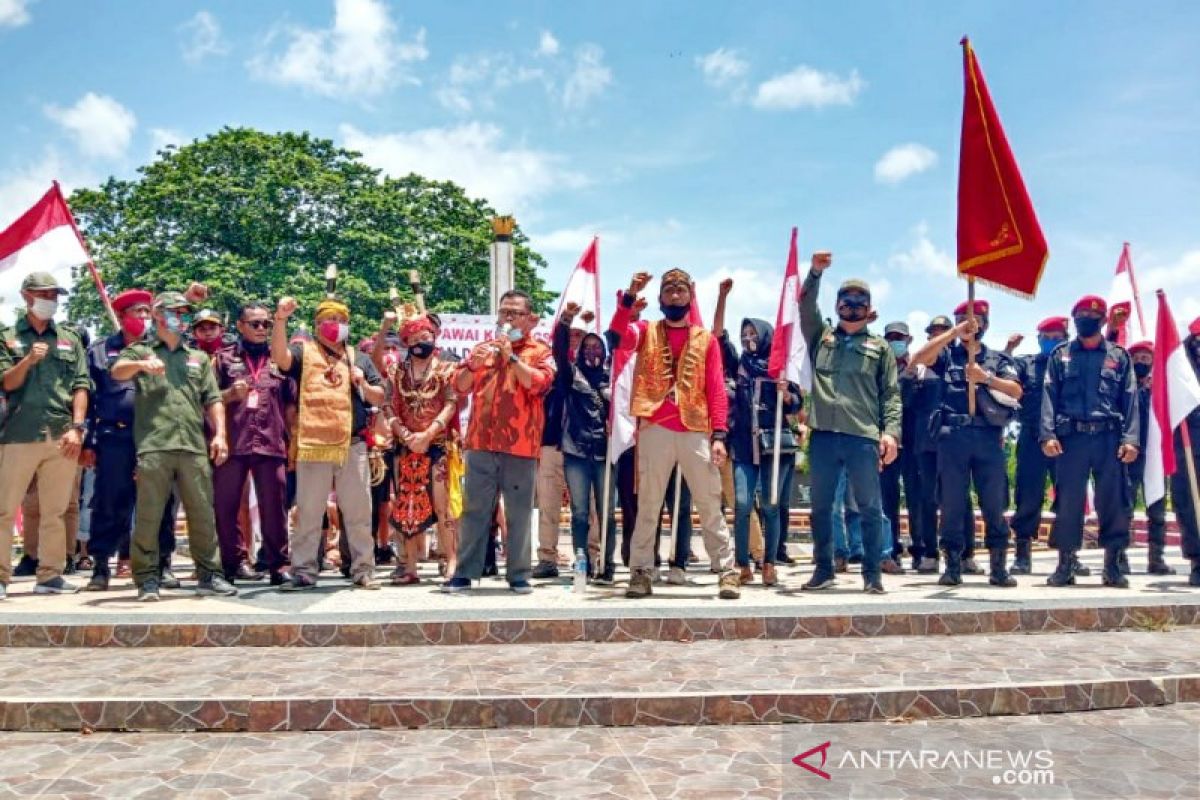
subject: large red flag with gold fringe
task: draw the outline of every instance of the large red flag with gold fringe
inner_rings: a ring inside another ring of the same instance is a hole
[[[1035,295],[1048,255],[1048,248],[1018,167],[1002,127],[971,44],[965,37],[961,43],[963,47],[965,89],[961,137],[958,200],[958,274],[1030,298]]]

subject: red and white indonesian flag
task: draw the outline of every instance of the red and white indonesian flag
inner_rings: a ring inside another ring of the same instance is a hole
[[[1200,406],[1200,384],[1180,340],[1178,330],[1164,294],[1160,289],[1157,293],[1159,302],[1156,339],[1152,372],[1151,409],[1149,414],[1144,488],[1146,504],[1150,505],[1165,496],[1167,476],[1173,475],[1177,467],[1172,439],[1174,431],[1194,409]]]
[[[1129,243],[1124,243],[1107,300],[1110,314],[1118,308],[1124,308],[1128,320],[1120,332],[1121,337],[1120,344],[1125,345],[1147,338],[1145,319],[1137,289]]]
[[[72,267],[87,263],[90,259],[59,186],[56,181],[45,195],[6,229],[0,232],[0,273],[14,270],[22,275],[35,271],[60,273]]]
[[[610,433],[608,452],[608,460],[614,463],[618,461],[622,454],[636,444],[637,421],[632,413],[631,404],[633,377],[636,366],[638,341],[626,341],[627,337],[622,330],[622,341],[612,355],[611,372]],[[621,302],[621,292],[617,293],[617,303]]]
[[[581,308],[581,313],[589,311],[594,314],[593,327],[596,333],[600,333],[600,316],[598,241],[597,235],[587,247],[573,271],[561,296],[559,306],[555,316],[556,322],[567,302],[576,302]]]
[[[768,364],[768,373],[776,380],[784,379],[797,384],[805,391],[811,390],[812,369],[805,341],[800,329],[799,303],[801,295],[801,285],[798,267],[797,240],[797,229],[793,227],[783,286],[781,292]]]

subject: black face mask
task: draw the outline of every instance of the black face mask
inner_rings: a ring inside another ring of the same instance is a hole
[[[1133,365],[1134,372],[1138,379],[1143,379],[1150,375],[1152,369],[1152,365],[1144,363],[1136,362]]]
[[[250,342],[246,340],[243,340],[242,345],[247,354],[254,356],[261,356],[267,354],[269,350],[269,343],[265,342],[259,343]]]
[[[839,319],[849,322],[856,322],[865,319],[868,315],[869,299],[860,295],[854,294],[839,299],[837,306],[837,312]]]
[[[414,357],[421,359],[428,358],[434,352],[434,344],[430,342],[419,342],[408,348],[410,354]]]
[[[1074,318],[1074,326],[1077,333],[1081,338],[1089,338],[1097,335],[1100,331],[1102,321],[1099,318],[1078,316]]]
[[[660,303],[660,309],[666,319],[673,322],[677,322],[682,320],[687,317],[690,309],[690,305],[678,306],[668,305],[664,303]]]

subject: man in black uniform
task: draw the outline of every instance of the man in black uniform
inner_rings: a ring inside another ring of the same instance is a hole
[[[1200,521],[1197,517],[1197,508],[1191,493],[1189,471],[1186,459],[1190,458],[1197,471],[1200,471],[1200,407],[1191,412],[1182,425],[1172,434],[1176,461],[1176,469],[1170,480],[1172,502],[1180,528],[1183,554],[1191,563],[1189,586],[1200,587]],[[1183,342],[1191,366],[1200,381],[1200,316],[1189,325],[1189,335]],[[1190,454],[1184,446],[1182,431],[1186,425],[1191,445]]]
[[[980,341],[988,326],[989,305],[985,300],[974,301],[974,320],[969,315],[966,301],[955,310],[956,328],[930,340],[913,358],[914,363],[927,365],[944,380],[938,443],[942,515],[942,546],[947,564],[938,584],[954,587],[962,583],[963,550],[967,533],[964,512],[970,505],[970,482],[974,481],[985,526],[985,544],[990,554],[990,584],[1003,587],[1017,586],[1007,569],[1008,526],[1004,516],[1007,505],[1006,459],[1003,444],[1003,429],[1015,412],[1022,390],[1015,364],[1007,354],[990,349]],[[975,381],[975,409],[972,415],[968,398],[970,381]],[[970,358],[967,345],[973,339],[977,341],[974,360]],[[997,393],[1008,399],[1003,402],[996,397]]]
[[[1024,401],[1019,414],[1020,428],[1016,452],[1016,508],[1010,523],[1015,539],[1015,558],[1009,571],[1013,574],[1031,574],[1031,547],[1039,528],[1045,499],[1047,478],[1053,481],[1053,461],[1042,452],[1039,438],[1043,382],[1050,354],[1067,339],[1068,318],[1057,316],[1045,319],[1037,326],[1039,350],[1037,354],[1018,357],[1016,363],[1023,390]]]
[[[924,365],[918,365],[911,359],[900,379],[904,407],[908,409],[909,401],[904,393],[906,388],[913,393],[913,413],[914,445],[919,477],[915,516],[910,504],[910,528],[913,544],[914,568],[920,574],[932,574],[939,571],[938,539],[938,469],[936,432],[930,429],[931,419],[941,405],[942,380]],[[954,324],[948,316],[940,315],[933,318],[925,329],[929,341],[950,330]],[[912,381],[906,384],[906,377],[910,372]]]
[[[1132,506],[1126,467],[1138,457],[1139,433],[1138,394],[1130,357],[1123,348],[1105,340],[1101,327],[1108,309],[1105,300],[1089,295],[1077,302],[1072,311],[1077,338],[1052,352],[1045,376],[1040,434],[1044,454],[1058,460],[1055,466],[1057,509],[1052,536],[1060,561],[1047,583],[1055,587],[1074,583],[1073,554],[1081,547],[1088,476],[1095,476],[1095,501],[1100,523],[1100,543],[1104,548],[1103,585],[1126,588],[1130,585],[1120,569],[1120,560],[1129,542],[1129,525]]]
[[[119,332],[93,342],[87,353],[88,372],[95,387],[89,411],[89,432],[84,447],[84,462],[95,466],[95,481],[91,505],[92,515],[89,551],[94,560],[93,574],[86,587],[86,591],[106,591],[111,577],[109,560],[119,549],[128,548],[136,497],[135,469],[136,455],[133,438],[134,381],[114,381],[109,370],[123,349],[141,340],[150,326],[152,295],[147,291],[132,289],[118,295],[111,301],[122,328]],[[160,560],[160,586],[179,589],[179,581],[170,571],[171,555],[175,547],[174,525],[176,505],[173,495],[166,506],[159,532]]]
[[[907,323],[898,321],[887,324],[884,329],[884,337],[896,358],[902,406],[901,445],[897,459],[882,469],[880,476],[883,511],[890,523],[892,531],[892,565],[885,561],[880,565],[883,571],[903,575],[902,563],[903,547],[900,524],[901,483],[907,509],[911,544],[910,550],[914,558],[914,568],[917,560],[917,523],[919,486],[918,457],[916,450],[916,371],[910,367],[910,347],[912,340]]]
[[[1149,341],[1142,341],[1131,345],[1128,349],[1138,386],[1139,417],[1140,435],[1138,457],[1129,467],[1131,509],[1140,488],[1145,499],[1146,440],[1149,430],[1149,415],[1151,411],[1151,376],[1154,354],[1154,344]],[[1177,571],[1165,562],[1165,496],[1146,506],[1148,522],[1148,554],[1147,573],[1155,575],[1174,575]],[[1127,562],[1122,565],[1127,575]]]

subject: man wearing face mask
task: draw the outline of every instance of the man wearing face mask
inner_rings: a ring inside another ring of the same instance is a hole
[[[1131,491],[1131,509],[1140,489],[1145,498],[1146,441],[1149,431],[1149,415],[1151,411],[1151,374],[1154,356],[1154,344],[1149,341],[1139,341],[1128,348],[1138,386],[1140,436],[1138,457],[1128,468]],[[1148,552],[1147,573],[1154,575],[1176,575],[1176,570],[1165,562],[1165,496],[1146,507],[1148,522]],[[1122,562],[1122,568],[1128,575],[1128,562]]]
[[[131,551],[134,581],[139,591],[139,602],[159,601],[160,577],[159,531],[164,509],[176,490],[187,515],[189,550],[197,570],[199,595],[234,595],[238,591],[224,580],[220,566],[212,497],[212,462],[219,466],[229,455],[225,435],[225,418],[211,363],[205,354],[187,345],[184,340],[189,322],[190,301],[178,292],[163,292],[153,302],[154,338],[126,346],[110,370],[115,381],[131,380],[135,383],[134,418],[138,489]],[[206,443],[205,420],[213,438]]]
[[[1177,468],[1170,481],[1172,502],[1181,531],[1181,542],[1183,554],[1191,563],[1189,586],[1200,587],[1200,523],[1197,519],[1196,508],[1190,487],[1189,470],[1185,459],[1191,458],[1196,467],[1196,471],[1200,474],[1200,407],[1191,412],[1183,424],[1187,426],[1191,444],[1191,453],[1185,450],[1181,428],[1174,431],[1173,438]],[[1200,380],[1200,316],[1189,325],[1189,335],[1183,342],[1190,364]]]
[[[137,484],[134,479],[137,457],[134,435],[134,411],[136,388],[132,380],[116,381],[110,372],[123,350],[152,334],[151,310],[152,296],[149,291],[131,289],[117,295],[111,302],[122,330],[92,343],[87,355],[88,367],[94,390],[89,410],[89,433],[84,445],[84,462],[95,465],[95,481],[91,505],[91,533],[89,551],[94,560],[93,574],[85,588],[89,591],[106,591],[111,580],[110,559],[119,553],[124,557],[129,551],[133,512],[136,504]],[[158,531],[160,560],[158,580],[162,588],[179,588],[178,579],[170,572],[170,562],[175,546],[176,501],[173,495],[166,502]]]
[[[37,271],[24,278],[20,288],[27,310],[0,344],[0,375],[10,410],[0,429],[0,600],[12,576],[11,541],[15,517],[30,483],[37,478],[41,513],[36,594],[55,594],[79,591],[77,586],[62,579],[67,558],[64,516],[74,487],[78,459],[81,452],[90,385],[84,349],[78,334],[54,321],[59,296],[66,294],[52,274]]]
[[[257,501],[264,555],[271,585],[281,586],[287,578],[285,568],[289,562],[286,516],[286,476],[289,418],[295,411],[295,384],[271,363],[269,340],[273,326],[270,310],[263,303],[253,302],[242,307],[237,320],[238,344],[216,351],[213,357],[218,385],[225,410],[230,449],[229,461],[215,469],[213,478],[217,528],[225,579],[250,581],[262,579],[251,565],[250,555],[239,531],[238,516],[246,479],[251,477]],[[197,342],[212,341],[197,335]]]
[[[1019,413],[1020,429],[1016,448],[1015,497],[1015,510],[1010,524],[1015,540],[1015,555],[1009,572],[1015,575],[1031,574],[1031,542],[1036,538],[1041,520],[1046,491],[1047,478],[1054,481],[1054,461],[1044,454],[1039,442],[1042,394],[1045,374],[1051,353],[1067,340],[1067,317],[1055,316],[1043,320],[1037,325],[1039,353],[1015,358],[1025,399]],[[1084,574],[1079,571],[1082,565],[1076,565],[1076,574]]]
[[[638,516],[631,545],[631,577],[626,597],[639,598],[651,595],[655,532],[659,524],[659,511],[667,495],[667,484],[675,468],[691,490],[700,517],[707,555],[719,567],[718,597],[731,600],[740,597],[740,579],[733,565],[728,531],[721,505],[720,465],[725,461],[728,405],[720,350],[716,338],[703,326],[691,324],[689,316],[694,297],[691,277],[681,269],[669,269],[662,277],[659,294],[663,321],[630,323],[630,316],[652,275],[639,271],[622,297],[609,329],[618,332],[621,341],[637,342],[637,357],[632,386],[631,411],[639,420],[637,455],[639,486]]]
[[[365,438],[370,406],[381,406],[385,399],[382,379],[369,358],[345,345],[350,333],[348,306],[332,297],[319,302],[315,315],[315,338],[302,344],[288,345],[287,323],[297,306],[295,298],[283,297],[277,304],[271,341],[271,358],[277,368],[297,384],[296,469],[298,515],[289,550],[292,564],[291,580],[282,583],[281,591],[314,590],[319,572],[318,557],[322,539],[322,522],[331,490],[336,492],[352,556],[351,576],[354,587],[372,590],[381,588],[374,575],[374,544],[368,454]]]
[[[889,345],[880,337],[871,334],[867,327],[872,314],[870,289],[864,280],[849,279],[838,289],[836,302],[837,326],[822,320],[817,302],[822,274],[833,262],[830,252],[815,253],[804,283],[800,305],[801,327],[814,367],[810,426],[812,430],[809,454],[812,471],[812,518],[815,572],[802,590],[827,590],[835,585],[832,512],[840,472],[844,469],[862,515],[864,554],[862,570],[865,592],[884,593],[881,577],[882,520],[879,470],[896,459],[901,435],[902,412],[895,357]]]
[[[211,309],[204,309],[194,315],[191,325],[191,331],[197,348],[213,357],[228,346],[225,340],[225,329],[220,316],[217,312]]]
[[[1088,476],[1095,477],[1095,501],[1100,523],[1099,541],[1104,550],[1103,584],[1127,589],[1129,580],[1121,573],[1120,562],[1128,545],[1132,504],[1125,466],[1138,459],[1140,437],[1139,406],[1136,381],[1129,354],[1121,347],[1105,340],[1101,327],[1108,307],[1102,298],[1086,295],[1071,310],[1077,337],[1051,353],[1044,382],[1040,434],[1043,453],[1054,459],[1057,505],[1052,537],[1059,554],[1058,566],[1046,582],[1053,587],[1075,583],[1074,557],[1082,542]]]
[[[530,531],[537,463],[545,420],[543,398],[553,383],[555,371],[551,349],[530,336],[538,320],[529,294],[512,289],[501,296],[497,313],[500,326],[497,339],[477,345],[455,373],[455,390],[471,396],[472,410],[464,445],[466,470],[458,565],[453,577],[441,587],[448,593],[467,592],[482,573],[498,494],[502,498],[508,529],[506,576],[511,592],[530,594]]]
[[[916,396],[918,385],[915,366],[911,361],[909,348],[913,340],[906,322],[898,321],[885,325],[884,337],[896,358],[902,410],[902,433],[899,453],[895,461],[884,467],[880,475],[883,509],[892,529],[891,558],[882,561],[882,570],[887,573],[903,574],[902,562],[903,546],[900,525],[901,483],[907,509],[914,564],[919,560],[919,536],[915,533],[920,529],[918,496],[920,475],[916,446]]]
[[[974,302],[974,320],[969,315],[967,302],[955,309],[956,327],[929,342],[913,358],[914,363],[927,365],[944,380],[938,447],[942,514],[942,546],[947,564],[938,584],[952,586],[962,584],[962,553],[966,537],[975,533],[965,529],[965,511],[970,501],[970,488],[973,481],[986,528],[985,542],[990,554],[990,585],[1012,588],[1018,584],[1008,573],[1006,560],[1009,529],[1004,515],[1007,504],[1006,458],[1003,445],[1003,429],[1012,416],[1023,392],[1016,366],[1007,354],[990,349],[981,341],[989,322],[989,304],[981,299]],[[997,391],[1015,402],[1009,406],[1000,403],[992,393]],[[976,398],[972,414],[968,394],[973,379]],[[974,359],[969,356],[968,341],[977,341]]]

